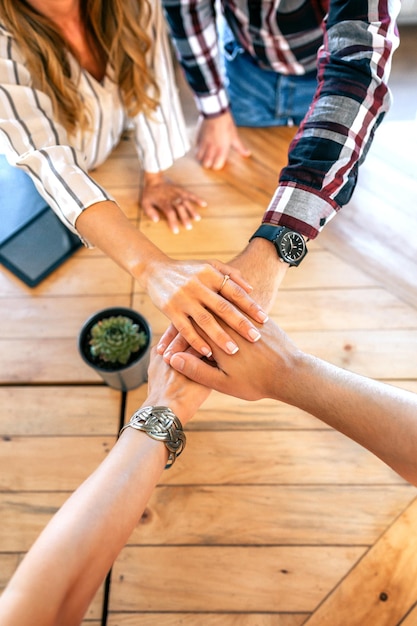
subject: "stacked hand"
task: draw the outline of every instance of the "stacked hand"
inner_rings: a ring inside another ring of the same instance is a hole
[[[232,338],[228,328],[233,329],[250,342],[258,341],[260,334],[258,329],[252,320],[262,324],[267,319],[267,315],[249,294],[252,288],[242,277],[239,270],[229,265],[216,261],[204,262],[194,261],[184,262],[165,258],[149,264],[147,270],[147,290],[154,303],[171,320],[172,325],[158,345],[158,352],[162,354],[176,335],[181,334],[181,346],[189,345],[202,355],[208,357],[211,353],[211,347],[201,335],[203,331],[213,343],[229,354],[234,354],[239,347]],[[221,326],[216,316],[225,321],[225,326]],[[231,277],[223,284],[225,274]]]

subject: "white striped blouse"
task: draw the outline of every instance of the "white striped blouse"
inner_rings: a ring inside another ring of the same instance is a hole
[[[141,113],[133,119],[128,118],[122,104],[118,87],[112,80],[109,67],[103,82],[99,82],[70,58],[72,75],[79,77],[77,85],[92,114],[93,127],[89,132],[79,133],[70,139],[65,130],[54,116],[50,99],[42,92],[33,88],[33,82],[13,36],[0,23],[0,153],[4,154],[11,165],[21,168],[30,175],[39,193],[67,226],[74,232],[76,221],[81,212],[93,204],[114,198],[88,175],[88,171],[103,163],[119,141],[123,132],[132,127],[138,154],[143,168],[146,172],[156,172],[166,170],[189,149],[189,144],[174,76],[171,54],[159,1],[153,3],[154,11],[151,35],[153,46],[150,62],[156,75],[161,95],[160,105],[156,112],[147,117]]]

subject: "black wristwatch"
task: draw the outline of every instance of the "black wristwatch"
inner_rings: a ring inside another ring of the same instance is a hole
[[[263,238],[271,241],[274,245],[281,261],[287,263],[291,266],[298,266],[306,255],[308,251],[303,236],[297,232],[284,226],[275,226],[267,224],[262,224],[250,238],[250,241],[257,237]]]

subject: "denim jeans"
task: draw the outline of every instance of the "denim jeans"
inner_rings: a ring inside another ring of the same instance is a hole
[[[280,74],[272,70],[260,68],[252,58],[240,45],[234,38],[229,28],[225,26],[223,34],[224,69],[226,77],[226,84],[230,102],[232,115],[237,126],[260,127],[294,125],[299,125],[307,112],[316,90],[317,80],[315,71],[302,76],[289,76]]]

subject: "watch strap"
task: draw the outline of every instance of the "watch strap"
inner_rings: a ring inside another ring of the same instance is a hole
[[[274,242],[281,233],[287,228],[283,226],[276,226],[268,224],[262,224],[255,232],[251,237],[249,241],[257,237],[263,238],[268,240]]]

